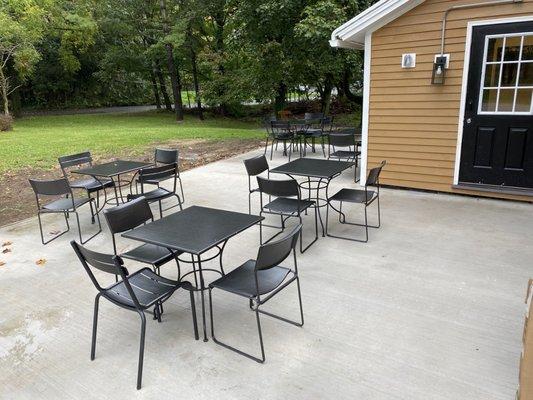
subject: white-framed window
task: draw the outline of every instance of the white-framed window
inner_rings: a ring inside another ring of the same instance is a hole
[[[479,99],[478,114],[533,115],[533,32],[520,33],[486,36]]]

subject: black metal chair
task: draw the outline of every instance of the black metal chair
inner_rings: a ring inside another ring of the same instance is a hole
[[[132,229],[149,221],[153,222],[153,215],[147,200],[141,197],[124,204],[108,209],[104,210],[104,214],[112,236],[113,253],[118,256],[115,235]],[[160,275],[160,267],[170,261],[175,260],[178,268],[178,281],[181,276],[180,266],[178,256],[183,253],[172,251],[164,247],[146,243],[124,253],[120,254],[121,257],[152,265],[155,272]]]
[[[288,154],[289,162],[291,158],[292,149],[295,144],[295,136],[291,129],[290,123],[287,121],[279,121],[275,120],[270,122],[270,133],[272,142],[271,145],[271,155],[270,159],[272,160],[273,156],[274,144],[277,148],[278,143],[281,142],[283,143],[283,154],[286,155]],[[267,146],[265,146],[265,156],[268,144],[267,140]]]
[[[128,201],[141,197],[144,197],[149,203],[158,202],[159,205],[160,217],[163,218],[163,211],[166,211],[174,207],[179,206],[180,210],[182,209],[182,201],[177,193],[178,171],[177,163],[173,163],[171,164],[146,168],[139,170],[137,180],[140,184],[141,192],[135,194],[131,193],[127,195]],[[155,189],[145,192],[144,187],[144,183],[152,184],[157,180],[165,180],[173,178],[173,186],[172,191],[159,186]],[[162,208],[162,200],[172,197],[176,197],[178,204],[170,207],[164,210]]]
[[[355,131],[350,129],[351,130],[342,130],[331,132],[328,136],[329,140],[328,153],[328,159],[335,158],[339,160],[352,161],[355,163],[354,178],[354,182],[358,181],[357,177],[358,161],[360,155],[359,146],[355,136]],[[337,148],[343,148],[340,150]]]
[[[176,173],[180,188],[182,204],[185,202],[183,187],[179,169],[179,151],[176,149],[167,149],[155,148],[154,161],[156,166],[165,165],[169,165],[176,164]],[[155,185],[159,187],[160,183],[170,178],[169,176],[164,177],[154,178],[144,181],[145,184]]]
[[[87,242],[93,238],[101,232],[101,225],[98,213],[94,213],[93,206],[94,198],[89,197],[79,198],[75,198],[68,181],[65,177],[57,180],[40,180],[28,179],[31,185],[35,194],[37,206],[37,213],[42,244],[45,245],[65,234],[71,229],[68,221],[70,213],[75,213],[78,229],[79,239],[82,244]],[[45,241],[41,218],[41,214],[49,214],[55,213],[64,215],[67,228],[49,240]],[[98,222],[99,230],[83,242],[79,217],[78,208],[88,203],[91,210],[91,217],[96,216]],[[54,199],[42,205],[41,198],[45,196],[53,197]]]
[[[311,142],[313,153],[315,150],[316,141],[318,138],[321,142],[321,145],[324,157],[326,157],[325,144],[325,138],[329,132],[327,131],[331,129],[332,121],[332,117],[325,117],[323,113],[304,113],[304,119],[309,122],[309,126],[305,134],[304,141],[304,149],[307,144],[307,140],[311,138]]]
[[[199,339],[193,290],[192,286],[188,281],[178,282],[162,277],[156,274],[147,267],[129,275],[120,257],[96,252],[87,249],[71,240],[72,246],[98,293],[95,297],[90,359],[95,360],[97,326],[100,297],[104,297],[112,303],[122,308],[137,312],[141,319],[141,331],[137,380],[137,389],[141,389],[145,342],[146,320],[145,314],[152,306],[155,319],[161,322],[161,311],[162,305],[177,289],[182,288],[189,291],[192,313],[193,325],[195,340]],[[109,286],[102,287],[93,272],[91,267],[102,272],[121,276],[121,280]]]
[[[251,198],[253,193],[258,193],[260,188],[252,188],[251,179],[254,176],[260,175],[266,171],[269,177],[269,167],[268,162],[265,155],[260,155],[243,161],[247,172],[248,178],[248,189],[249,193],[248,196],[249,214],[251,214]]]
[[[318,240],[318,217],[317,208],[314,201],[301,198],[301,192],[297,181],[293,179],[285,180],[272,180],[263,178],[258,175],[257,180],[260,193],[260,208],[261,206],[260,217],[264,214],[279,215],[281,219],[281,231],[277,233],[265,242],[263,242],[263,232],[262,234],[263,223],[261,220],[260,225],[260,244],[269,242],[285,230],[285,224],[286,220],[292,217],[298,218],[300,224],[303,224],[302,214],[310,207],[314,207],[315,217],[315,239],[303,249],[303,234],[301,229],[300,252],[304,253],[312,244]],[[263,202],[263,194],[269,195],[269,201],[265,206]],[[276,198],[270,202],[271,196]]]
[[[74,180],[69,179],[69,173],[72,168],[76,168],[77,169],[85,167],[92,167],[92,156],[90,152],[83,152],[76,154],[58,157],[58,161],[64,177],[69,180],[70,187],[74,189],[82,189],[86,191],[88,197],[91,197],[91,193],[96,193],[95,200],[96,198],[96,208],[99,209],[99,199],[100,191],[114,186],[114,182],[108,178],[96,179],[92,177],[88,177]]]
[[[296,253],[296,243],[302,228],[299,224],[285,237],[274,242],[262,245],[259,249],[256,260],[249,260],[237,268],[213,282],[209,286],[209,293],[211,324],[211,334],[214,342],[226,348],[260,363],[265,362],[265,355],[259,313],[263,314],[300,327],[304,325],[304,320]],[[249,299],[249,306],[255,312],[261,351],[261,359],[220,341],[215,336],[212,292],[214,288],[235,294]],[[297,285],[301,322],[296,322],[260,309],[260,307],[295,280]],[[294,270],[280,265],[284,261],[293,253]]]
[[[339,191],[328,199],[326,214],[326,234],[331,237],[368,243],[368,228],[379,228],[381,223],[380,208],[380,187],[379,178],[381,172],[387,161],[382,161],[380,165],[370,170],[364,189],[352,189],[344,188]],[[330,207],[339,214],[339,223],[365,227],[365,240],[361,239],[337,236],[329,234],[328,229],[329,209]],[[346,216],[342,209],[343,202],[360,204],[364,205],[365,224],[351,223],[346,221]],[[367,209],[375,200],[377,204],[378,221],[377,225],[369,225],[368,220]],[[340,202],[340,209],[333,207],[332,202]],[[368,186],[375,186],[376,190],[369,190]]]

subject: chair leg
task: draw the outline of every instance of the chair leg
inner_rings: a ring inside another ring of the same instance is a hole
[[[182,180],[180,175],[178,175],[178,178],[180,187],[181,197],[180,206],[181,208],[181,203],[183,203],[185,202],[185,198],[183,188]]]
[[[81,226],[78,212],[74,211],[76,218],[78,228],[78,232],[81,244],[85,244],[86,243],[95,237],[102,232],[101,222],[100,220],[99,213],[96,213],[96,216],[98,224],[98,228],[99,228],[97,232],[88,238],[84,241],[83,242],[81,230]],[[90,201],[94,201],[94,199]]]
[[[276,143],[276,148],[277,146],[277,141],[275,140],[273,140],[271,146],[271,150],[270,159],[272,162],[274,147],[274,143]]]
[[[211,330],[211,334],[212,338],[215,343],[232,351],[236,353],[246,357],[259,363],[264,363],[265,357],[264,347],[262,333],[258,309],[256,307],[256,318],[261,351],[261,358],[259,358],[229,345],[218,340],[215,335],[214,322],[214,316],[212,303],[212,288],[209,288],[209,300],[210,314]]]
[[[379,228],[379,226],[369,225],[368,222],[368,216],[367,209],[368,205],[364,204],[365,210],[364,209],[365,216],[365,220],[364,224],[348,222],[346,219],[346,215],[342,212],[342,209],[337,209],[328,201],[328,207],[326,215],[326,235],[330,237],[347,240],[366,243],[369,237],[369,228]],[[339,214],[339,222],[342,224],[364,227],[365,229],[365,240],[349,237],[333,235],[328,232],[328,216],[329,206]],[[342,201],[341,206],[342,208]]]
[[[299,213],[298,217],[300,221],[300,224],[302,224],[302,228],[300,231],[300,251],[302,254],[310,248],[312,244],[314,244],[318,239],[318,219],[317,208],[315,208],[315,237],[304,249],[303,244],[303,221],[301,216]]]
[[[159,207],[160,217],[161,218],[163,218],[163,215],[162,204],[161,200],[158,200]]]
[[[92,340],[91,343],[91,353],[90,357],[91,361],[95,359],[96,342],[97,332],[98,313],[99,309],[99,305],[100,293],[96,295],[95,300],[93,318]]]
[[[47,241],[45,241],[41,217],[41,213],[42,212],[38,211],[38,221],[41,239],[42,244],[45,245],[51,242],[70,231],[70,226],[68,221],[67,212],[63,212],[67,229],[61,232]]]
[[[249,214],[251,215],[251,198],[252,194],[249,190],[248,197]]]
[[[266,154],[268,147],[268,137],[267,135],[266,139],[264,151],[264,155],[266,156]]]
[[[143,311],[138,311],[141,318],[141,334],[140,338],[139,359],[138,363],[137,386],[137,390],[141,389],[142,379],[143,365],[144,355],[145,339],[146,323],[146,319],[145,315]]]

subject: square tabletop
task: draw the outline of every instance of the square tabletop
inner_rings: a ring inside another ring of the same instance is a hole
[[[199,255],[252,226],[260,222],[264,217],[242,213],[199,206],[192,206],[181,211],[169,215],[165,217],[122,234],[123,237],[161,246],[174,250]]]
[[[105,177],[111,177],[127,173],[136,171],[143,168],[153,166],[153,164],[151,163],[135,161],[119,160],[101,164],[95,165],[91,167],[84,168],[71,171],[74,173],[86,175]]]
[[[352,162],[311,158],[300,158],[270,170],[271,173],[281,173],[291,175],[310,177],[322,179],[331,179],[336,175],[353,166],[356,163]]]

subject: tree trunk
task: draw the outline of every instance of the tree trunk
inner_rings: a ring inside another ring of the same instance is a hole
[[[159,81],[159,84],[165,105],[166,110],[171,111],[172,111],[172,107],[169,95],[168,94],[164,77],[162,73],[158,62],[157,62],[155,63],[154,64],[154,71]]]
[[[156,103],[157,109],[161,109],[161,99],[160,97],[158,88],[154,69],[150,72],[150,78],[152,86],[154,97]]]
[[[5,115],[9,115],[9,109],[8,92],[9,88],[8,87],[8,82],[4,74],[3,68],[0,65],[0,87],[2,99],[3,107],[3,112]]]
[[[174,104],[176,116],[176,121],[183,121],[183,106],[181,96],[181,90],[177,70],[174,63],[173,46],[171,43],[166,43],[165,45],[167,60],[167,66],[169,73],[171,81],[173,97],[174,97]],[[163,31],[166,37],[170,33],[167,17],[166,0],[160,0],[159,3],[163,26]]]
[[[275,103],[274,108],[276,113],[277,113],[282,110],[283,110],[286,104],[287,86],[286,87],[285,83],[281,82],[280,84],[279,82],[277,93],[275,99]]]
[[[324,84],[323,89],[321,92],[321,112],[326,115],[328,114],[331,102],[331,94],[333,87],[333,79],[332,77],[329,73],[326,77]]]
[[[342,93],[348,100],[360,105],[362,105],[362,96],[359,96],[352,93],[350,89],[350,76],[351,74],[347,67],[346,69],[345,67],[343,74],[341,82]]]
[[[214,34],[215,38],[215,49],[218,56],[218,60],[220,60],[217,66],[218,73],[219,73],[222,81],[225,74],[225,68],[223,62],[225,49],[224,42],[224,37],[225,17],[223,8],[219,8],[215,13],[213,17],[215,24],[215,30]],[[228,107],[227,103],[221,100],[220,105],[220,114],[224,116],[228,114]],[[219,89],[218,97],[222,98],[224,94],[224,88],[220,85],[218,85]]]
[[[188,30],[189,40],[190,56],[191,60],[192,70],[193,81],[198,112],[198,116],[200,120],[204,120],[201,100],[199,89],[199,85],[197,66],[197,60],[196,53],[194,49],[193,44],[192,31],[190,26]]]

